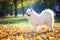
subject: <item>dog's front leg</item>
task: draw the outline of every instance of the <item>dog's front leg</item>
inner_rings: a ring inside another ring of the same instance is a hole
[[[37,26],[39,25],[35,25],[33,26],[34,32],[37,32]]]

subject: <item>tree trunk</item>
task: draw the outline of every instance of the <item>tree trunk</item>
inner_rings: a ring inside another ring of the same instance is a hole
[[[23,4],[23,0],[21,0],[22,9],[22,13],[24,17],[24,9]]]
[[[17,17],[17,0],[14,0],[15,10],[15,17]]]
[[[15,2],[15,17],[17,17],[17,2]]]
[[[4,14],[6,18],[6,11],[7,13],[6,6],[6,1],[4,0],[3,3],[3,9],[5,14]]]

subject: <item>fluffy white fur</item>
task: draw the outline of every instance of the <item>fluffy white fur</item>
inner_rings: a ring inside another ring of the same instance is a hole
[[[33,25],[34,31],[36,31],[37,26],[40,25],[45,25],[49,27],[50,30],[50,27],[52,31],[54,31],[54,27],[53,29],[54,25],[54,13],[51,9],[47,9],[43,10],[40,14],[38,14],[32,9],[27,9],[26,14],[27,12],[27,18],[32,25]],[[28,17],[28,15],[29,15],[29,16]]]

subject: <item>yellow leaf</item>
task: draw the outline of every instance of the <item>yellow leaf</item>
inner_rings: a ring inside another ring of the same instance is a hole
[[[17,40],[24,40],[23,36],[20,36],[15,39]]]

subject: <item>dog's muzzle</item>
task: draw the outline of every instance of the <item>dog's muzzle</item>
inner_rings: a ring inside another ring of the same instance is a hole
[[[27,16],[30,16],[30,14],[27,14]]]

